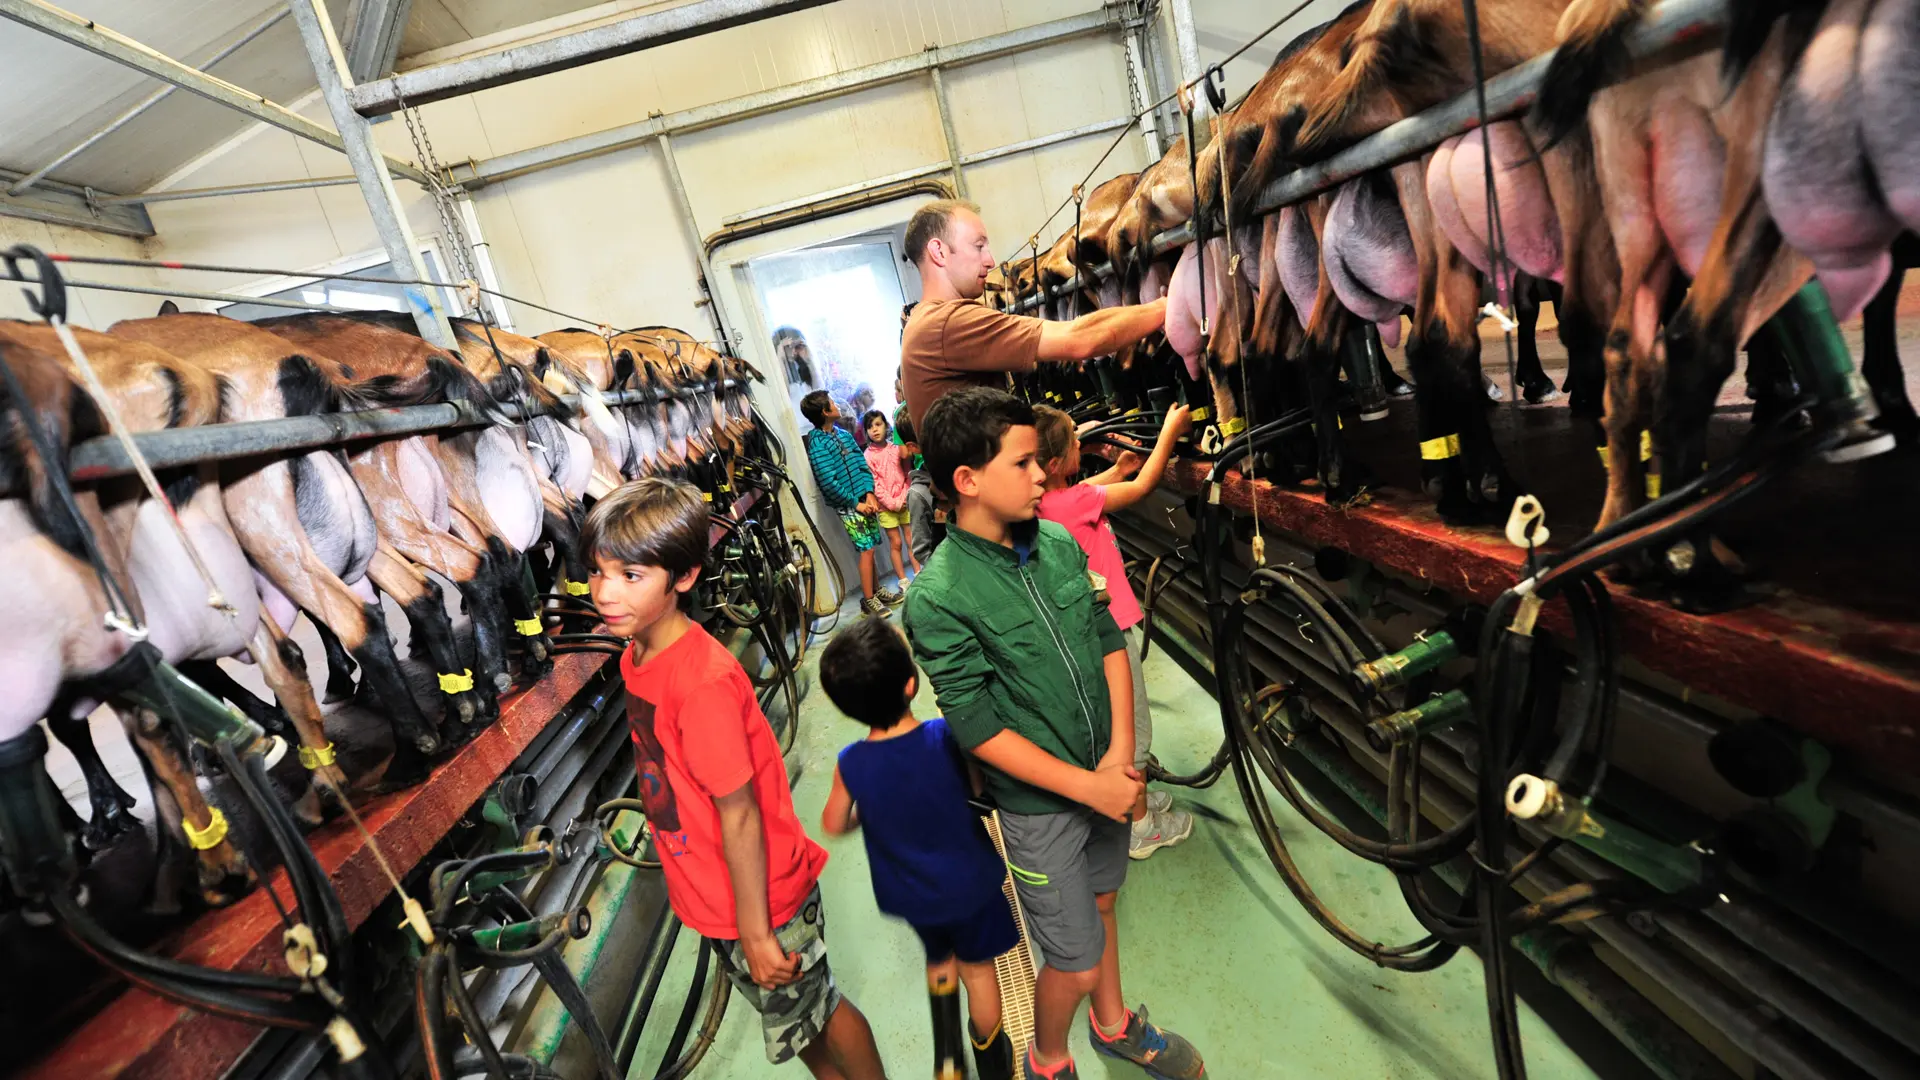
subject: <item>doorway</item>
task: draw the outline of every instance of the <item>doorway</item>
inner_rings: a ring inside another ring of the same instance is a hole
[[[771,347],[787,379],[790,398],[795,406],[809,391],[826,390],[840,406],[848,428],[865,445],[859,421],[868,410],[879,409],[891,418],[896,407],[895,376],[899,365],[900,315],[907,298],[900,272],[897,227],[804,248],[760,256],[748,262],[749,275]]]

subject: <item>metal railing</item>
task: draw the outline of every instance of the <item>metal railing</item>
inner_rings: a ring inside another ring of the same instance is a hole
[[[1290,206],[1375,170],[1397,165],[1481,124],[1477,93],[1470,91],[1450,101],[1391,125],[1323,161],[1293,171],[1266,185],[1252,205],[1257,217]],[[1678,59],[1716,45],[1729,20],[1730,0],[1663,0],[1628,34],[1627,51],[1636,62]],[[1557,49],[1542,54],[1485,82],[1487,114],[1493,120],[1510,118],[1530,108]],[[1112,277],[1115,269],[1108,262],[1095,267],[1038,296],[1019,300],[1013,310],[1025,311]],[[1155,236],[1150,251],[1157,256],[1192,243],[1198,234],[1191,221]]]

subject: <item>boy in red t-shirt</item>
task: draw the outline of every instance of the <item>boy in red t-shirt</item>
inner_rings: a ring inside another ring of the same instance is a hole
[[[816,1077],[884,1080],[884,1072],[867,1019],[837,988],[828,964],[823,908],[817,882],[828,855],[807,837],[795,813],[781,753],[740,662],[685,613],[709,546],[709,510],[693,486],[657,477],[628,482],[594,505],[579,536],[593,602],[611,632],[633,642],[621,659],[640,787],[675,914],[707,939],[732,983],[761,1015],[767,1057],[776,1064],[798,1056]]]

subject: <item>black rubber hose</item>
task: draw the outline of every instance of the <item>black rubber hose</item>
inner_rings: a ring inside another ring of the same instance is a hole
[[[706,989],[712,961],[711,948],[702,940],[691,985],[661,1060],[674,1063],[678,1062],[699,1011],[702,995]]]
[[[450,998],[470,1044],[477,1049],[492,1080],[511,1080],[511,1073],[492,1037],[486,1023],[470,996],[459,964],[443,964],[441,970],[445,980],[444,987],[445,995]]]
[[[584,992],[570,970],[555,952],[549,951],[533,958],[532,964],[586,1038],[596,1060],[602,1080],[625,1080],[609,1040]]]
[[[432,947],[415,971],[415,1018],[428,1080],[454,1080],[453,1066],[447,1055],[443,972],[448,962],[444,947]]]

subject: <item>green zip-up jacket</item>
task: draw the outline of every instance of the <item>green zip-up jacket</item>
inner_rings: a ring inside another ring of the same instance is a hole
[[[935,690],[940,708],[960,745],[969,750],[1010,729],[1062,761],[1092,770],[1109,747],[1111,720],[1103,657],[1126,647],[1102,591],[1097,592],[1084,552],[1063,526],[1035,520],[1013,526],[1013,548],[989,542],[954,525],[907,592],[905,622],[915,656]],[[1078,803],[1010,777],[982,762],[988,792],[1002,810],[1027,815],[1075,809]]]

